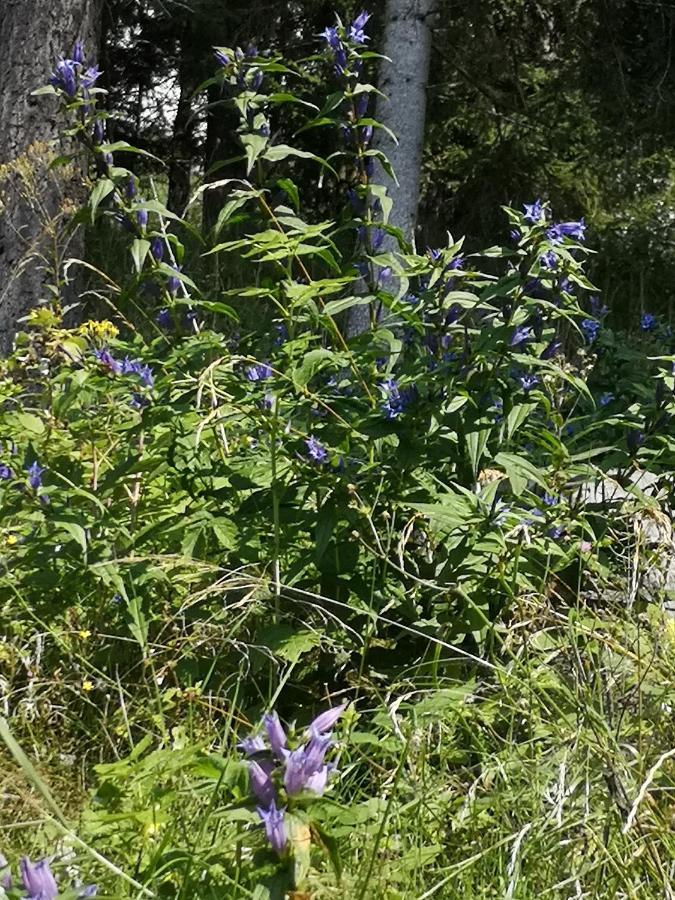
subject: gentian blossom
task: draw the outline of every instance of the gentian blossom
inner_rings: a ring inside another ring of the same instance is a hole
[[[49,865],[49,861],[45,859],[32,863],[29,857],[23,857],[20,861],[19,867],[23,886],[26,890],[28,900],[53,900],[57,897],[59,892],[57,884]]]
[[[600,406],[604,407],[610,404],[616,397],[610,392],[605,392],[600,395],[598,401]]]
[[[563,344],[559,341],[554,339],[548,344],[540,354],[540,359],[545,360],[549,360],[555,357],[559,352]]]
[[[249,382],[256,382],[268,379],[273,376],[272,367],[267,363],[261,363],[246,367],[245,376]]]
[[[581,329],[588,344],[592,344],[596,341],[601,327],[600,322],[593,319],[585,318],[580,324]]]
[[[63,91],[68,97],[73,98],[77,92],[77,64],[71,59],[61,59],[57,61],[54,71],[49,79],[49,83],[53,86]]]
[[[657,329],[658,325],[658,320],[656,316],[650,313],[644,313],[641,315],[640,324],[641,330],[645,332],[652,332]]]
[[[365,27],[371,15],[364,10],[356,17],[349,27],[348,34],[349,40],[358,45],[364,45],[370,39],[365,33]]]
[[[581,221],[573,222],[569,222],[557,223],[551,226],[547,231],[547,235],[551,241],[560,242],[565,237],[569,237],[580,241],[584,241],[586,226],[582,217]]]
[[[164,251],[165,247],[164,241],[160,236],[156,236],[151,239],[150,251],[153,257],[157,261],[161,261],[164,255]]]
[[[328,452],[312,434],[305,441],[308,455],[312,461],[320,465],[324,464],[328,458]]]
[[[518,379],[523,390],[527,392],[531,391],[539,382],[538,376],[531,374],[525,374],[518,377]]]
[[[387,419],[393,419],[399,416],[404,410],[411,400],[411,392],[408,390],[401,390],[395,379],[389,378],[382,383],[381,387],[383,394],[383,398],[381,407]]]
[[[166,308],[161,308],[157,314],[155,320],[161,329],[166,329],[170,328],[171,324],[171,316],[170,311]]]
[[[509,343],[510,347],[517,349],[522,349],[528,341],[532,340],[533,336],[533,332],[531,327],[524,325],[516,327]]]
[[[6,464],[0,462],[0,480],[9,480],[13,478],[13,472],[11,468]]]
[[[268,807],[257,807],[257,812],[264,825],[267,838],[272,848],[280,855],[284,852],[288,840],[284,823],[284,819],[285,807],[278,809],[273,799]]]
[[[532,204],[524,204],[524,220],[534,224],[539,223],[543,212],[543,206],[540,199],[536,199]]]
[[[552,269],[557,266],[558,258],[556,254],[553,250],[549,250],[540,256],[540,264],[545,268]]]
[[[45,467],[41,467],[37,461],[34,461],[28,469],[27,468],[28,482],[29,486],[34,490],[38,490],[42,485],[42,475],[45,470]]]

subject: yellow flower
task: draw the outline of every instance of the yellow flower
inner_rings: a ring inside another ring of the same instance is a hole
[[[14,534],[10,534],[6,536],[5,541],[6,545],[10,546],[14,546],[18,541],[18,537]]]
[[[87,639],[91,636],[91,632],[89,630],[83,629],[78,632],[79,636],[82,640],[86,640]]]
[[[82,690],[86,693],[92,692],[94,688],[94,684],[89,680],[85,680],[82,684]]]
[[[115,338],[119,332],[115,325],[108,320],[88,320],[78,327],[78,333],[91,341],[104,343]]]

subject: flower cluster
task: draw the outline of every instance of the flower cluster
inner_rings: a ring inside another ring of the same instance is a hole
[[[410,389],[401,389],[397,381],[393,378],[388,378],[380,386],[383,394],[383,398],[380,405],[386,419],[393,419],[399,416],[411,402],[413,398],[413,391]]]
[[[51,870],[49,860],[46,858],[33,863],[29,857],[22,857],[19,864],[19,868],[21,883],[15,886],[13,878],[6,859],[0,853],[0,893],[15,889],[22,890],[27,893],[16,894],[24,900],[55,900],[59,895],[59,887]],[[76,889],[77,893],[68,895],[79,898],[94,897],[98,890],[94,884],[80,889]]]
[[[327,786],[328,776],[335,766],[325,763],[326,752],[334,745],[332,730],[345,709],[346,703],[326,711],[315,718],[306,730],[303,743],[293,749],[289,748],[289,740],[276,712],[265,715],[262,722],[269,746],[265,742],[261,735],[247,737],[238,745],[248,758],[250,788],[256,799],[258,814],[265,827],[267,839],[274,850],[280,854],[285,852],[289,838],[283,821],[288,805],[281,805],[280,794],[285,797],[287,804],[297,797],[307,794],[317,796],[322,796]]]
[[[360,63],[358,48],[365,46],[369,39],[365,32],[365,27],[370,17],[366,11],[362,11],[348,26],[343,25],[339,17],[335,26],[328,26],[321,35],[333,60],[336,73],[341,76],[350,74],[350,70],[356,69],[355,75],[360,69]]]
[[[311,434],[305,441],[308,457],[314,462],[321,465],[328,461],[328,453],[325,447]]]
[[[102,73],[96,65],[86,66],[83,45],[81,41],[76,41],[71,54],[69,58],[63,57],[58,60],[49,81],[51,85],[71,99],[75,98],[80,91],[86,96]]]
[[[127,356],[122,360],[117,360],[107,348],[93,350],[93,354],[97,361],[114,375],[134,375],[138,376],[142,387],[151,388],[154,386],[154,375],[151,367],[139,360],[132,360]]]

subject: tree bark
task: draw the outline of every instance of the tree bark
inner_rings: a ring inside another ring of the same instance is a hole
[[[74,209],[82,182],[81,174],[73,165],[48,171],[49,161],[63,151],[59,137],[61,125],[53,98],[29,96],[32,90],[46,83],[58,56],[69,54],[76,38],[83,39],[90,63],[97,53],[101,0],[1,0],[0,33],[0,223],[0,353],[9,352],[20,319],[42,299],[48,296],[47,282],[60,283],[60,252],[57,245],[70,211]],[[72,234],[67,255],[77,256],[81,237]]]
[[[431,53],[431,31],[436,0],[387,0],[386,4],[383,54],[390,59],[382,60],[378,87],[387,97],[378,97],[376,119],[392,131],[398,137],[398,145],[381,129],[376,129],[375,146],[386,154],[397,176],[398,184],[392,181],[388,185],[388,192],[394,202],[389,222],[401,230],[406,240],[412,240],[416,223],[419,195],[426,112],[426,95]],[[358,334],[368,328],[370,312],[366,306],[356,306],[349,311],[348,335]],[[397,244],[392,238],[386,237],[382,251],[397,249]]]

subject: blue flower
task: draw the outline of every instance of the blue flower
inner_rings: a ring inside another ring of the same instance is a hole
[[[588,344],[592,344],[595,342],[598,336],[601,326],[600,322],[593,319],[585,318],[580,324],[581,329]]]
[[[128,200],[134,199],[137,193],[136,179],[131,175],[125,185],[125,195]]]
[[[546,268],[551,269],[555,268],[557,266],[558,258],[556,254],[553,250],[550,250],[545,253],[541,255],[539,260],[541,265]]]
[[[48,82],[53,86],[63,91],[68,97],[73,98],[77,92],[77,65],[73,60],[65,59],[59,59],[56,64],[55,69]]]
[[[120,361],[115,359],[111,353],[106,347],[101,349],[93,349],[93,355],[97,361],[110,371],[111,373],[116,375],[121,374],[123,365]]]
[[[412,398],[409,390],[401,390],[395,379],[389,378],[380,385],[383,393],[383,398],[381,407],[387,419],[393,419],[402,413]]]
[[[267,838],[272,848],[280,855],[284,852],[288,839],[284,823],[284,819],[285,807],[277,809],[274,799],[268,808],[257,807],[257,812],[264,824]]]
[[[166,329],[170,328],[172,323],[171,316],[170,312],[168,308],[161,308],[157,314],[155,320],[160,327],[161,328]]]
[[[84,65],[85,58],[83,42],[79,39],[75,41],[71,54],[71,61],[76,64],[80,65]]]
[[[650,313],[644,313],[641,315],[640,324],[641,330],[645,332],[652,332],[658,328],[658,320],[656,316]]]
[[[23,857],[19,864],[23,887],[28,892],[27,900],[53,900],[59,896],[58,886],[50,868],[49,862],[46,858],[33,864],[29,857]]]
[[[221,50],[215,48],[214,52],[214,56],[216,60],[220,66],[225,67],[229,66],[231,62],[230,58]]]
[[[180,279],[174,275],[170,275],[167,279],[167,289],[170,294],[175,295],[178,291],[180,287],[181,283]],[[178,271],[179,271],[177,267],[174,266],[170,267]]]
[[[532,340],[533,336],[532,328],[526,325],[516,327],[508,345],[515,349],[522,349],[528,341]]]
[[[28,480],[29,486],[34,490],[38,490],[42,485],[42,475],[46,468],[39,465],[35,460],[27,470]]]
[[[516,229],[511,229],[509,233],[510,238],[515,242],[521,241],[520,240],[522,236],[520,231]]]
[[[364,10],[356,17],[349,27],[348,34],[349,40],[358,45],[363,45],[370,39],[365,33],[365,27],[371,15]]]
[[[582,241],[584,240],[586,227],[583,217],[580,221],[557,223],[550,227],[547,231],[549,239],[556,242],[560,242],[564,237],[568,237]]]
[[[598,401],[600,406],[604,407],[610,404],[616,397],[610,392],[604,392],[599,396]]]
[[[539,223],[543,212],[543,206],[540,199],[536,199],[532,204],[524,204],[524,220],[534,224]]]
[[[329,48],[333,51],[337,51],[343,46],[339,36],[337,27],[333,26],[329,26],[318,36],[323,39]]]
[[[554,540],[560,539],[565,533],[565,527],[558,525],[554,525],[547,531],[547,535]]]
[[[275,801],[276,794],[274,785],[270,776],[274,768],[274,763],[270,760],[264,760],[260,762],[253,760],[248,763],[250,786],[252,792],[261,803],[266,807],[271,807]]]
[[[320,465],[324,464],[328,458],[328,452],[312,434],[305,441],[309,458],[314,462]]]
[[[148,214],[147,210],[143,209],[139,209],[136,213],[136,219],[139,226],[143,231],[147,227],[148,221]]]
[[[0,462],[0,480],[10,480],[14,477],[12,469],[6,464]]]
[[[535,388],[539,381],[538,376],[531,374],[525,374],[518,377],[518,382],[519,380],[521,386],[524,391],[528,392]]]
[[[101,72],[96,65],[87,68],[85,72],[81,77],[82,86],[86,89],[93,87],[93,86],[100,76]]]
[[[251,382],[257,382],[272,377],[273,372],[271,366],[267,363],[260,363],[247,367],[245,370],[245,377]]]
[[[560,499],[557,496],[545,493],[543,497],[543,504],[549,507],[557,505]]]
[[[548,344],[540,354],[540,359],[545,360],[549,360],[555,357],[561,349],[562,345],[560,341],[554,339]]]
[[[156,261],[161,261],[164,255],[165,246],[164,241],[160,236],[154,236],[151,240],[150,250],[153,257]]]

